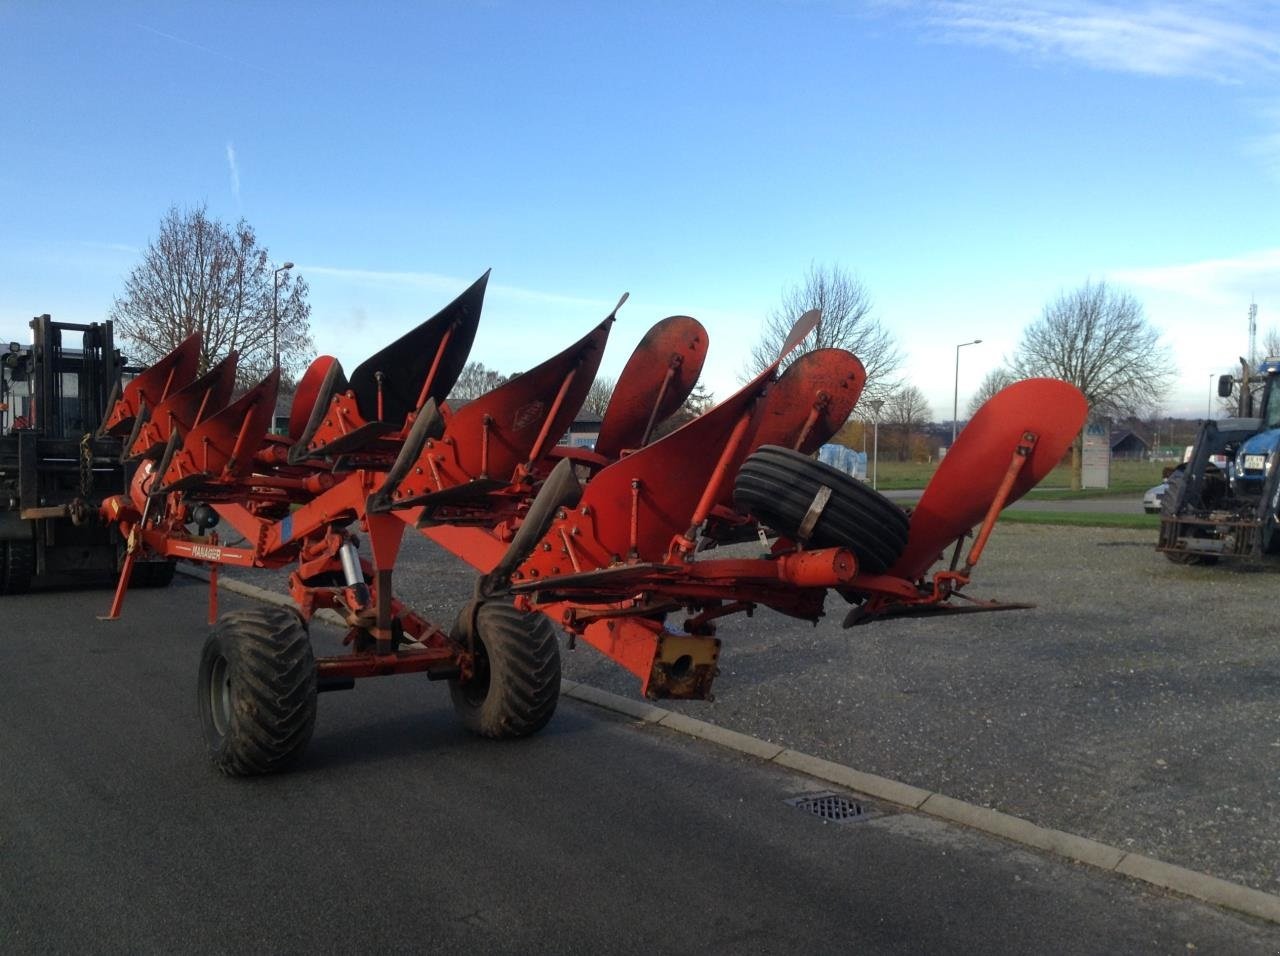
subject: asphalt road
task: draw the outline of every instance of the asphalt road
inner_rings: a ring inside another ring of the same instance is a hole
[[[819,756],[1266,891],[1280,894],[1280,645],[1273,620],[1280,571],[1175,566],[1153,550],[1154,532],[1005,524],[996,528],[968,590],[974,597],[1034,603],[1032,610],[967,615],[946,619],[900,619],[842,631],[843,601],[828,599],[828,617],[816,627],[768,612],[726,622],[715,702],[671,705],[703,719]],[[635,682],[590,650],[571,656],[567,676],[634,695]]]
[[[468,737],[452,718],[443,689],[416,677],[388,678],[322,697],[316,737],[300,769],[288,775],[247,781],[221,778],[204,762],[193,713],[194,675],[203,633],[204,589],[182,580],[168,591],[133,593],[123,623],[98,623],[106,592],[54,592],[5,599],[0,667],[0,948],[7,952],[435,951],[440,952],[692,952],[1273,953],[1280,945],[1280,930],[911,814],[886,812],[860,823],[827,824],[783,804],[786,798],[814,789],[813,781],[567,700],[543,735],[502,745]],[[336,632],[316,629],[323,651]]]

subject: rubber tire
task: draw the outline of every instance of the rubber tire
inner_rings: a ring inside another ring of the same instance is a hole
[[[882,574],[898,559],[906,545],[909,529],[909,517],[898,505],[853,477],[833,467],[787,448],[764,445],[745,460],[735,480],[733,500],[736,507],[785,537],[797,540],[800,527],[820,487],[830,487],[831,495],[806,544],[813,548],[844,547],[852,550],[862,571]]]
[[[475,609],[477,673],[469,682],[450,680],[449,685],[454,709],[466,728],[477,735],[494,739],[514,739],[532,735],[544,727],[555,712],[560,691],[561,665],[556,630],[543,614],[522,612],[504,601],[485,601],[477,607],[470,605],[462,612],[454,629],[454,639],[465,645],[469,622],[465,619]]]
[[[172,583],[176,569],[176,561],[171,560],[159,561],[139,562],[135,564],[131,578],[131,585],[140,588],[166,588]]]
[[[1176,500],[1182,484],[1185,480],[1185,471],[1179,468],[1173,471],[1167,479],[1167,488],[1161,502],[1160,513],[1162,517],[1174,517],[1174,502]],[[1185,566],[1201,565],[1208,566],[1216,564],[1218,560],[1217,556],[1181,551],[1163,551],[1164,556],[1172,563]]]
[[[217,769],[228,776],[252,776],[285,770],[298,759],[312,736],[316,717],[317,678],[315,661],[307,628],[295,610],[287,608],[257,608],[223,614],[205,643],[201,658],[196,700],[209,757]],[[220,682],[227,697],[215,696],[214,682]]]
[[[35,547],[33,541],[26,539],[7,539],[0,542],[0,595],[11,595],[24,593],[29,590],[35,567]]]

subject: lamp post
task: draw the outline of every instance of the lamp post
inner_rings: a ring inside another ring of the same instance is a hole
[[[872,481],[873,490],[877,488],[878,474],[878,428],[880,411],[884,404],[884,401],[880,399],[870,400],[869,404],[875,416],[874,423],[873,452]]]
[[[294,268],[294,262],[286,262],[281,266],[273,271],[273,300],[272,313],[273,335],[273,369],[278,370],[280,366],[280,356],[278,342],[278,278],[280,273]]]
[[[1212,403],[1214,395],[1214,381],[1217,376],[1213,373],[1209,373],[1209,394],[1207,406],[1207,412],[1206,419],[1212,419]]]
[[[953,418],[952,439],[951,444],[954,445],[957,436],[958,426],[958,376],[960,353],[960,348],[970,345],[982,343],[982,339],[976,339],[971,341],[960,343],[956,345],[955,373],[955,382],[953,398]]]

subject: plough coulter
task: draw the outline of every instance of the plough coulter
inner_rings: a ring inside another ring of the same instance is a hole
[[[558,354],[471,402],[450,404],[449,394],[467,359],[482,310],[487,273],[445,308],[346,375],[335,358],[322,357],[301,377],[283,436],[268,433],[280,382],[277,371],[232,401],[235,355],[197,378],[198,340],[190,339],[122,390],[104,428],[126,438],[124,454],[138,463],[128,494],[108,498],[101,509],[127,540],[127,554],[109,616],[119,615],[136,560],[151,556],[191,561],[210,570],[210,634],[201,659],[198,692],[205,737],[215,766],[237,776],[283,769],[310,739],[318,692],[352,686],[357,678],[418,671],[449,682],[455,708],[468,728],[486,737],[520,737],[541,729],[555,709],[561,675],[556,627],[590,644],[637,676],[648,698],[709,698],[718,671],[720,618],[762,607],[816,621],[831,590],[851,604],[847,625],[893,616],[1019,607],[973,600],[962,593],[1000,510],[1032,487],[1056,464],[1085,419],[1085,401],[1073,386],[1047,379],[1022,380],[994,397],[968,424],[911,515],[861,483],[809,457],[846,422],[867,380],[856,356],[834,348],[808,351],[781,368],[821,318],[815,311],[800,316],[776,361],[726,401],[659,438],[659,424],[682,406],[697,381],[708,346],[704,328],[690,316],[666,317],[645,335],[621,374],[592,449],[560,445],[595,377],[617,310]],[[476,588],[450,627],[428,621],[395,597],[392,573],[406,528],[418,532],[477,569]],[[217,573],[220,565],[291,569],[288,586],[297,610],[240,611],[217,617]],[[307,625],[319,608],[332,608],[346,621],[345,654],[314,658]],[[755,556],[719,557],[718,546],[745,543]],[[954,544],[951,563],[930,575],[930,568]],[[978,528],[964,564],[960,545]],[[247,543],[226,544],[225,527]]]

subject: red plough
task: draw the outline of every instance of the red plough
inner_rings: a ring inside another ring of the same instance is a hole
[[[314,722],[316,694],[373,675],[418,672],[449,681],[455,707],[469,729],[492,738],[533,734],[553,715],[559,686],[559,650],[554,624],[593,645],[636,675],[649,697],[709,698],[717,671],[719,618],[765,606],[805,620],[820,618],[829,589],[853,605],[846,625],[899,614],[1010,607],[983,602],[957,604],[1001,508],[1027,491],[1055,465],[1084,421],[1084,400],[1073,387],[1050,379],[1019,382],[988,402],[961,435],[911,516],[863,484],[810,458],[846,421],[867,382],[863,364],[843,349],[812,350],[779,370],[821,318],[815,311],[799,318],[778,359],[728,400],[659,439],[652,436],[693,390],[708,349],[705,329],[687,315],[663,319],[642,339],[616,386],[594,450],[560,446],[594,379],[618,309],[561,353],[457,409],[447,399],[470,351],[483,303],[487,273],[450,305],[345,376],[336,359],[320,358],[298,383],[285,437],[268,434],[278,383],[277,372],[230,402],[234,357],[197,380],[190,341],[124,389],[109,420],[118,433],[133,429],[126,454],[141,461],[129,493],[102,506],[129,544],[111,615],[119,615],[134,562],[142,554],[194,561],[211,569],[210,620],[216,619],[216,571],[221,564],[290,569],[290,591],[298,611],[262,610],[223,615],[205,646],[199,682],[200,707],[211,758],[224,773],[249,774],[281,769],[302,753]],[[408,527],[462,558],[480,572],[474,594],[450,629],[429,622],[395,598],[391,574]],[[347,622],[346,654],[314,660],[306,625],[318,607],[335,609]],[[716,548],[764,540],[766,527],[775,537],[748,556],[718,557]],[[959,566],[959,546],[976,525],[979,530],[965,565]],[[229,548],[215,528],[232,527],[248,544]],[[954,542],[952,565],[929,576],[929,569]],[[363,557],[354,531],[368,539]]]

